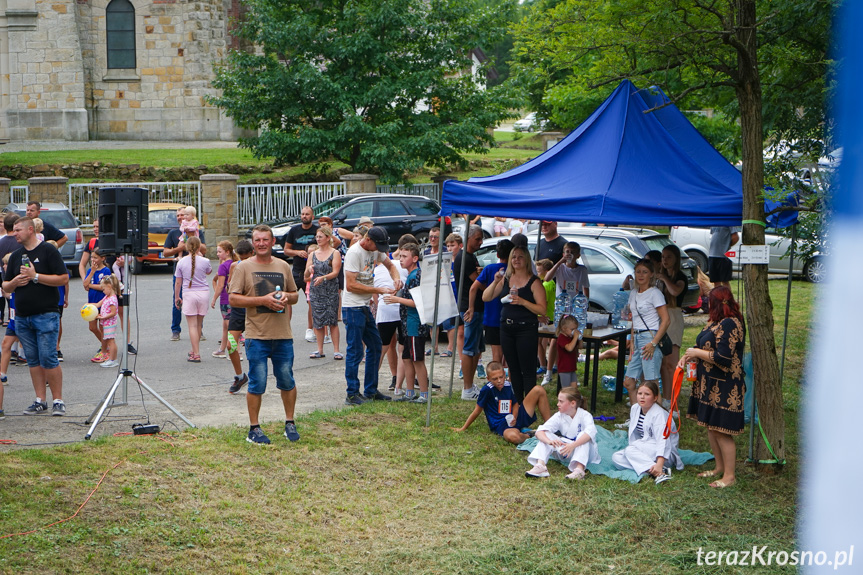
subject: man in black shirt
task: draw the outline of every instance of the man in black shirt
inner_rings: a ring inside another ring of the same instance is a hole
[[[54,240],[57,244],[58,249],[64,245],[68,239],[66,235],[49,222],[43,219],[43,229],[42,233],[45,240]],[[40,218],[41,208],[41,203],[31,199],[27,204],[26,211],[26,217],[31,219]]]
[[[284,251],[285,255],[293,257],[292,272],[293,278],[299,292],[305,292],[306,285],[304,274],[308,256],[307,248],[311,244],[316,243],[315,237],[319,227],[313,223],[314,213],[311,207],[306,206],[301,209],[301,223],[293,226],[285,237]],[[308,307],[307,329],[304,338],[309,342],[315,342],[316,338],[312,326],[311,306]],[[288,314],[291,311],[289,307]]]
[[[57,344],[59,332],[59,286],[67,286],[69,277],[61,255],[52,245],[38,240],[32,219],[26,217],[16,220],[12,232],[22,247],[11,254],[1,288],[8,293],[15,293],[16,314],[15,321],[16,334],[24,348],[37,400],[23,412],[26,416],[48,412],[46,382],[50,385],[53,400],[53,416],[64,416],[66,410],[62,398],[62,374],[57,355]]]
[[[539,240],[536,262],[542,259],[549,259],[555,264],[563,258],[563,250],[567,240],[557,233],[557,222],[543,220],[541,223],[541,231],[544,237]]]
[[[463,377],[462,399],[475,401],[479,394],[479,388],[474,386],[474,375],[484,348],[482,321],[484,306],[481,293],[475,291],[475,296],[471,302],[470,289],[479,274],[479,263],[474,254],[481,247],[483,239],[482,227],[472,224],[469,228],[465,249],[460,250],[453,263],[453,272],[456,282],[458,297],[458,308],[464,322],[458,329],[458,335]],[[462,279],[462,265],[464,265],[464,275]]]

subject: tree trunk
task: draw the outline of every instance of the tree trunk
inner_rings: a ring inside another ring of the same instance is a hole
[[[774,334],[773,304],[769,292],[766,265],[744,265],[743,270],[746,304],[746,316],[750,348],[752,353],[758,413],[763,428],[778,460],[785,458],[784,434],[784,409]],[[737,0],[737,25],[735,35],[738,42],[738,61],[739,81],[737,91],[740,112],[742,139],[743,220],[765,221],[763,205],[763,151],[762,98],[757,58],[756,15],[755,0]],[[765,229],[762,225],[748,223],[743,225],[743,245],[761,245],[765,244]],[[756,432],[755,461],[773,459],[760,434]]]

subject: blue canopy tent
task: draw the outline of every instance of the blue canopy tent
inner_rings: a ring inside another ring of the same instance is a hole
[[[646,225],[739,226],[742,219],[742,177],[739,171],[714,149],[659,89],[639,90],[629,81],[623,81],[607,99],[576,129],[554,147],[521,166],[500,175],[470,179],[466,182],[450,180],[443,184],[440,215],[466,214],[616,225],[636,223]],[[450,380],[450,395],[452,391],[453,361]],[[464,281],[463,265],[458,277]],[[434,323],[439,322],[435,308]]]
[[[624,81],[587,120],[554,147],[521,166],[500,175],[470,179],[466,182],[451,180],[443,183],[441,215],[460,213],[617,225],[631,223],[650,225],[738,226],[742,217],[742,178],[740,172],[712,147],[659,89],[639,90],[629,81]]]

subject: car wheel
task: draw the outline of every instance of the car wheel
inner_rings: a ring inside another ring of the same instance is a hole
[[[804,267],[803,274],[806,280],[813,283],[819,283],[824,281],[826,272],[826,266],[822,257],[816,257],[809,260]]]
[[[416,234],[414,234],[414,235],[418,242],[418,245],[426,245],[428,242],[429,238],[429,234],[426,232],[420,232]]]
[[[143,263],[138,261],[136,257],[130,257],[129,261],[129,265],[130,273],[134,275],[139,275],[143,268]]]
[[[704,273],[708,273],[708,258],[702,253],[696,250],[690,250],[685,253],[696,263],[696,264]]]

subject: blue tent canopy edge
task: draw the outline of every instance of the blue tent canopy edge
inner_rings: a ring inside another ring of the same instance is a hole
[[[629,81],[623,81],[607,99],[585,121],[554,147],[518,167],[498,175],[461,181],[449,180],[443,185],[441,216],[456,213],[616,225],[637,223],[647,225],[740,226],[742,217],[742,177],[739,171],[714,149],[658,88],[639,90]]]

